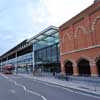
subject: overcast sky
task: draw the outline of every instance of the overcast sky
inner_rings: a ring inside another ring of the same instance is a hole
[[[18,43],[39,33],[41,31],[47,27],[51,25],[57,26],[58,27],[65,22],[77,14],[81,11],[86,8],[93,3],[94,0],[0,0],[0,55],[4,53],[5,52],[10,49]]]

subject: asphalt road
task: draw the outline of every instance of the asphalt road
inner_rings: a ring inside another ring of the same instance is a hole
[[[50,84],[41,82],[36,80],[23,77],[22,76],[8,75],[7,76],[0,74],[0,100],[100,100],[100,98],[97,98],[89,95],[85,95],[83,94],[77,93],[74,91],[67,89],[65,89],[65,88]]]

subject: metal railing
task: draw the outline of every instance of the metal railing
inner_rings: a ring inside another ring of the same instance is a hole
[[[81,89],[82,87],[83,89],[87,88],[88,89],[89,88],[93,91],[100,91],[100,77],[93,76],[95,77],[91,76],[83,75],[84,76],[79,76],[65,75],[65,76],[59,73],[55,73],[55,76],[53,73],[49,72],[39,72],[35,74],[34,75],[38,77],[40,77],[44,78],[42,77],[47,78],[52,77],[63,81],[70,82],[74,83],[79,85]]]

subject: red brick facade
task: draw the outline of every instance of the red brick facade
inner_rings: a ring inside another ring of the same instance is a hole
[[[61,65],[61,69],[63,74],[79,75],[83,74],[86,75],[92,75],[92,76],[96,75],[96,76],[100,75],[100,3],[95,3],[86,9],[76,16],[72,18],[72,19],[60,26],[59,30],[60,34],[60,47]],[[86,65],[88,67],[83,67]],[[73,68],[68,68],[71,66]]]

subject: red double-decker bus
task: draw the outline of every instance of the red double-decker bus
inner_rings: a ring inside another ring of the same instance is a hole
[[[3,73],[6,74],[12,74],[14,69],[14,66],[11,64],[7,65],[6,64],[3,68]]]

